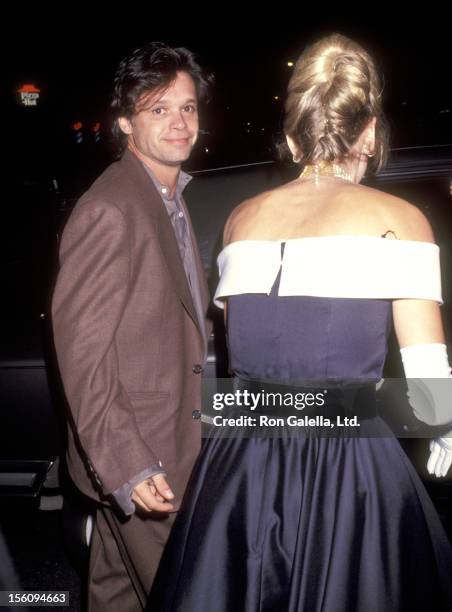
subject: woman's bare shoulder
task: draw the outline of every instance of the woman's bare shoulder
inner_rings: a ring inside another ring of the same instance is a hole
[[[228,219],[225,226],[223,236],[223,245],[225,246],[231,242],[236,240],[240,240],[247,236],[256,224],[256,220],[260,215],[271,198],[272,191],[268,191],[259,194],[242,202],[233,210]]]
[[[399,239],[429,242],[435,243],[435,240],[431,226],[428,220],[421,210],[416,206],[408,201],[393,195],[380,192],[381,193],[379,202],[381,207],[382,213],[388,225],[388,229],[393,230]]]
[[[429,221],[418,207],[404,199],[366,186],[352,186],[348,195],[352,196],[347,201],[347,205],[356,212],[356,223],[375,225],[375,229],[393,232],[398,239],[431,242],[435,242],[434,236]]]

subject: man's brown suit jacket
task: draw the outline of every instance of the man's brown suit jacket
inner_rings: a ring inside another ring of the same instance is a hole
[[[161,461],[176,496],[176,507],[181,498],[200,446],[201,422],[192,413],[201,408],[201,366],[204,362],[206,329],[201,331],[172,225],[163,201],[142,164],[132,153],[127,150],[121,160],[109,166],[77,203],[64,230],[60,252],[61,267],[57,281],[52,307],[55,344],[61,374],[71,413],[69,417],[68,465],[71,476],[80,490],[95,499],[103,499],[146,468]],[[205,311],[208,305],[208,291],[192,227],[189,222]]]

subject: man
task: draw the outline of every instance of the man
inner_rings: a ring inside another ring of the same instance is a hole
[[[126,141],[127,147],[120,161],[110,165],[78,202],[63,233],[60,255],[61,265],[52,306],[56,351],[70,410],[68,461],[71,476],[81,491],[99,501],[90,554],[88,604],[89,610],[141,610],[144,606],[167,537],[200,446],[200,426],[199,415],[202,366],[206,358],[207,331],[204,319],[209,296],[192,228],[181,193],[190,178],[179,169],[190,153],[198,135],[198,101],[205,95],[208,83],[190,51],[151,42],[121,62],[115,78],[113,108],[116,115],[116,130]]]

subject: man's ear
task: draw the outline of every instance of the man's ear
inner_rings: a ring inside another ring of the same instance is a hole
[[[119,117],[117,120],[118,125],[122,132],[128,135],[132,134],[133,130],[130,120],[125,117]]]

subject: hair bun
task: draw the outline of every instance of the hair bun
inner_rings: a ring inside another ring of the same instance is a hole
[[[334,34],[319,41],[307,49],[298,60],[288,87],[284,131],[294,142],[300,152],[300,162],[304,164],[317,162],[321,160],[339,162],[343,161],[371,119],[376,117],[376,133],[377,149],[371,163],[374,169],[379,169],[385,160],[387,147],[387,135],[386,124],[381,107],[380,84],[378,75],[373,61],[367,52],[356,43],[341,35]]]

